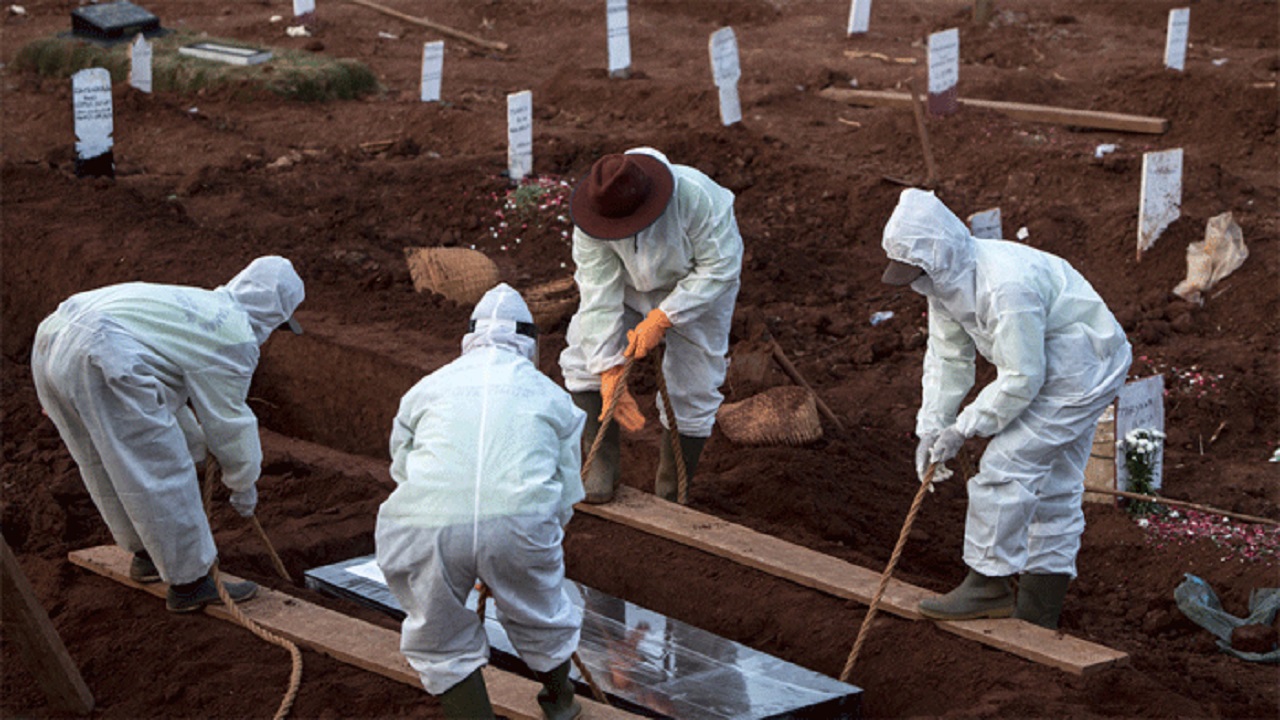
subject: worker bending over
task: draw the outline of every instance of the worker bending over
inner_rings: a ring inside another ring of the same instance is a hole
[[[1052,629],[1057,626],[1067,587],[1074,575],[1085,520],[1081,506],[1086,465],[1098,418],[1125,382],[1132,351],[1119,324],[1090,284],[1062,258],[1020,244],[972,237],[964,223],[930,192],[906,189],[884,230],[882,245],[890,261],[882,280],[891,285],[907,285],[928,299],[929,338],[923,368],[921,406],[917,416],[916,468],[922,480],[929,465],[954,459],[967,437],[991,437],[977,474],[969,480],[963,559],[970,570],[961,585],[945,595],[920,602],[920,614],[937,620],[1014,616]],[[974,384],[976,352],[995,365],[997,376],[962,412],[959,407]],[[1019,574],[1016,602],[1010,578]],[[934,481],[951,473],[940,467]]]
[[[601,157],[575,188],[569,206],[575,226],[573,252],[581,301],[567,331],[567,346],[559,358],[566,386],[588,417],[584,441],[593,442],[628,358],[643,358],[665,340],[667,349],[661,366],[675,418],[667,418],[662,402],[658,403],[663,430],[655,492],[669,501],[677,496],[677,473],[670,433],[675,431],[688,475],[691,479],[723,398],[718,389],[725,379],[730,325],[740,282],[743,245],[733,210],[734,194],[692,167],[672,164],[663,154],[649,147]],[[609,426],[586,480],[587,503],[611,501],[619,473],[619,438],[617,426]],[[624,388],[612,418],[631,432],[645,424],[634,398]]]
[[[492,718],[493,714],[481,670],[487,662],[489,648],[482,621],[463,604],[478,579],[491,590],[498,617],[514,647],[544,687],[537,699],[549,719],[568,720],[580,712],[569,677],[571,657],[579,642],[582,614],[564,587],[563,527],[573,515],[572,506],[583,498],[580,445],[584,416],[565,391],[537,369],[537,331],[525,302],[515,290],[503,283],[488,291],[472,313],[470,331],[463,337],[461,357],[420,380],[402,399],[390,436],[391,474],[397,487],[379,509],[376,533],[377,560],[389,586],[407,614],[402,624],[401,649],[429,693],[439,696],[447,718]]]
[[[137,282],[109,286],[71,296],[40,324],[33,343],[32,372],[41,405],[58,429],[78,467],[92,499],[118,545],[134,553],[129,576],[137,582],[168,582],[167,607],[173,612],[190,612],[220,601],[210,571],[217,554],[204,508],[195,465],[206,447],[223,468],[222,481],[231,490],[230,503],[243,517],[254,515],[262,457],[257,420],[245,401],[263,342],[281,325],[302,332],[291,316],[304,298],[303,282],[287,259],[271,256],[257,258],[227,284],[214,290]],[[257,588],[253,582],[225,583],[230,596],[238,602],[253,597]]]

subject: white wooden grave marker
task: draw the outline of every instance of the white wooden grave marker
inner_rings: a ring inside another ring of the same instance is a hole
[[[974,237],[988,239],[1003,239],[1001,213],[999,207],[975,213],[969,216],[968,221],[971,233]]]
[[[1171,9],[1168,20],[1167,37],[1164,60],[1166,67],[1178,71],[1184,71],[1189,31],[1189,22],[1190,8]]]
[[[1164,390],[1164,375],[1156,375],[1127,383],[1120,389],[1117,402],[1115,436],[1118,443],[1123,443],[1125,437],[1131,430],[1142,429],[1156,430],[1163,434],[1165,427]],[[1125,467],[1123,444],[1116,453],[1116,488],[1123,491],[1130,491],[1128,472]],[[1159,441],[1152,468],[1152,484],[1155,489],[1161,488],[1164,445]]]
[[[1140,261],[1143,252],[1152,247],[1158,238],[1169,225],[1180,217],[1183,153],[1181,148],[1165,151],[1145,153],[1143,157],[1143,169],[1140,190],[1140,198],[1137,257]]]
[[[533,147],[532,132],[533,118],[532,95],[530,90],[507,95],[508,123],[508,174],[514,184],[533,172]]]
[[[847,30],[847,35],[850,36],[861,33],[867,33],[869,26],[869,17],[871,9],[872,0],[852,0]]]
[[[720,110],[723,125],[727,126],[742,120],[737,84],[741,75],[736,37],[731,27],[724,27],[710,35],[709,46],[714,82],[719,90]]]
[[[142,34],[138,34],[130,47],[130,85],[143,93],[152,93],[152,63],[153,53],[151,45]]]
[[[928,110],[932,115],[948,115],[956,112],[958,108],[959,46],[959,32],[957,27],[947,30],[931,34],[928,39]]]
[[[87,162],[108,155],[113,148],[113,111],[110,74],[105,68],[87,68],[72,75],[74,115],[74,130],[76,137],[77,175]]]
[[[606,7],[608,59],[608,70],[611,77],[626,77],[631,64],[631,55],[629,37],[629,20],[627,0],[607,0]]]
[[[293,0],[293,13],[295,17],[301,16],[315,12],[316,7],[315,0]]]
[[[432,102],[441,100],[441,85],[444,55],[444,41],[424,42],[421,75],[421,102]]]

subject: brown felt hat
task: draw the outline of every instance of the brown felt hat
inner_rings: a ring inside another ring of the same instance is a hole
[[[575,225],[589,236],[604,240],[617,240],[633,236],[654,223],[664,211],[673,193],[674,179],[670,170],[664,162],[655,157],[645,154],[608,154],[595,162],[588,175],[577,184],[570,200],[570,213]]]
[[[923,273],[923,269],[917,266],[891,259],[882,276],[882,282],[886,284],[900,286],[909,284]]]

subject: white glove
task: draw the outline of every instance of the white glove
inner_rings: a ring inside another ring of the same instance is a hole
[[[258,493],[255,484],[244,490],[232,492],[229,499],[230,503],[237,513],[243,517],[253,517],[258,499]]]
[[[952,459],[957,455],[967,438],[952,425],[941,432],[930,449],[930,462],[937,464],[944,463]]]
[[[930,452],[933,445],[937,439],[939,434],[938,432],[930,432],[921,436],[915,452],[915,465],[917,470],[918,478],[923,481],[930,463]]]

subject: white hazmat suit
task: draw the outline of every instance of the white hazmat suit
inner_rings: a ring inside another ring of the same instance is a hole
[[[663,370],[680,435],[709,438],[723,397],[718,388],[725,379],[730,325],[738,291],[744,247],[733,210],[734,194],[695,168],[671,163],[662,153],[649,147],[627,151],[652,156],[667,164],[674,178],[674,192],[664,212],[654,223],[632,237],[619,240],[598,240],[575,228],[573,250],[581,305],[570,323],[560,361],[567,389],[574,393],[600,390],[600,373],[623,363],[628,331],[652,310],[661,309],[673,325],[665,335]],[[659,402],[664,427],[672,428]]]
[[[1132,353],[1122,329],[1090,284],[1063,259],[1021,244],[971,237],[965,224],[930,192],[905,190],[883,233],[883,246],[889,258],[925,270],[910,286],[928,299],[929,338],[923,367],[922,398],[915,432],[924,438],[952,426],[962,437],[992,437],[981,461],[980,472],[970,480],[963,560],[983,576],[996,577],[1020,573],[1076,575],[1075,561],[1085,521],[1081,508],[1084,472],[1097,420],[1125,381]],[[960,413],[960,405],[975,383],[975,351],[996,366],[998,376]]]
[[[222,482],[232,491],[231,502],[242,515],[254,512],[262,456],[257,420],[245,401],[263,344],[272,331],[288,321],[304,297],[303,283],[288,260],[270,255],[256,259],[227,284],[214,290],[137,282],[109,286],[71,296],[38,326],[32,356],[32,370],[40,402],[60,433],[117,544],[132,552],[147,551],[166,583],[187,584],[205,577],[217,553],[204,511],[193,455],[206,447],[223,468]]]
[[[563,527],[572,517],[573,505],[583,499],[580,441],[586,414],[573,405],[568,394],[534,366],[537,339],[522,332],[533,320],[520,295],[502,283],[483,296],[472,316],[473,328],[463,339],[461,357],[420,380],[402,399],[390,437],[391,473],[397,487],[379,509],[376,534],[377,563],[407,615],[402,624],[401,649],[428,692],[439,696],[488,662],[488,642],[480,619],[463,604],[478,578],[490,588],[500,621],[523,660],[536,672],[547,672],[567,661],[578,646],[582,615],[564,587]]]

